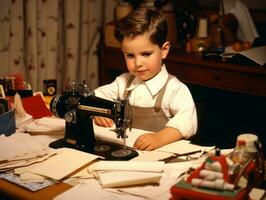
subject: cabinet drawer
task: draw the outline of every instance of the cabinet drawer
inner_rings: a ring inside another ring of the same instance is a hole
[[[220,69],[214,68],[203,67],[199,65],[188,65],[179,63],[174,66],[170,64],[169,68],[169,72],[175,74],[182,82],[193,84],[216,88],[234,91],[244,92],[246,93],[255,94],[266,95],[266,80],[265,76],[259,76],[256,74],[234,71]]]

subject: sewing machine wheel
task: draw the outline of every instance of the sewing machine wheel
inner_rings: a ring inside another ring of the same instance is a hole
[[[110,154],[114,157],[120,158],[128,156],[133,153],[133,151],[128,149],[122,149],[114,151]]]
[[[106,151],[110,149],[110,146],[106,145],[96,145],[94,148],[95,151],[97,152],[101,152]]]

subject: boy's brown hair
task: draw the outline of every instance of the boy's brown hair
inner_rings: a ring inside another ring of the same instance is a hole
[[[120,20],[116,22],[114,34],[115,38],[121,43],[123,41],[124,37],[134,37],[138,35],[141,35],[145,33],[148,33],[150,37],[150,41],[154,44],[156,44],[162,47],[162,45],[166,42],[168,31],[167,23],[164,17],[157,12],[149,9],[143,8],[139,8],[134,10],[126,16]]]

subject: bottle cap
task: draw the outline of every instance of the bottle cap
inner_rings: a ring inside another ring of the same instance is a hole
[[[243,145],[247,145],[246,144],[245,140],[238,139],[237,142],[237,146]]]

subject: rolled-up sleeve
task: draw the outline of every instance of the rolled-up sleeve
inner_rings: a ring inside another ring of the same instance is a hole
[[[116,78],[112,83],[105,85],[101,86],[94,90],[94,92],[97,97],[100,97],[105,99],[114,101],[117,100],[118,97],[121,98],[123,97],[123,94],[125,89],[126,83],[129,77],[129,75],[128,73],[124,73],[117,77]]]
[[[178,88],[173,90],[170,94],[171,94],[168,99],[170,108],[169,107],[170,113],[168,114],[172,114],[172,117],[170,117],[168,122],[167,122],[166,126],[172,127],[178,129],[184,138],[187,139],[194,135],[196,133],[197,129],[197,114],[195,104],[191,94],[189,90],[186,85],[180,82],[179,81],[179,86]]]

